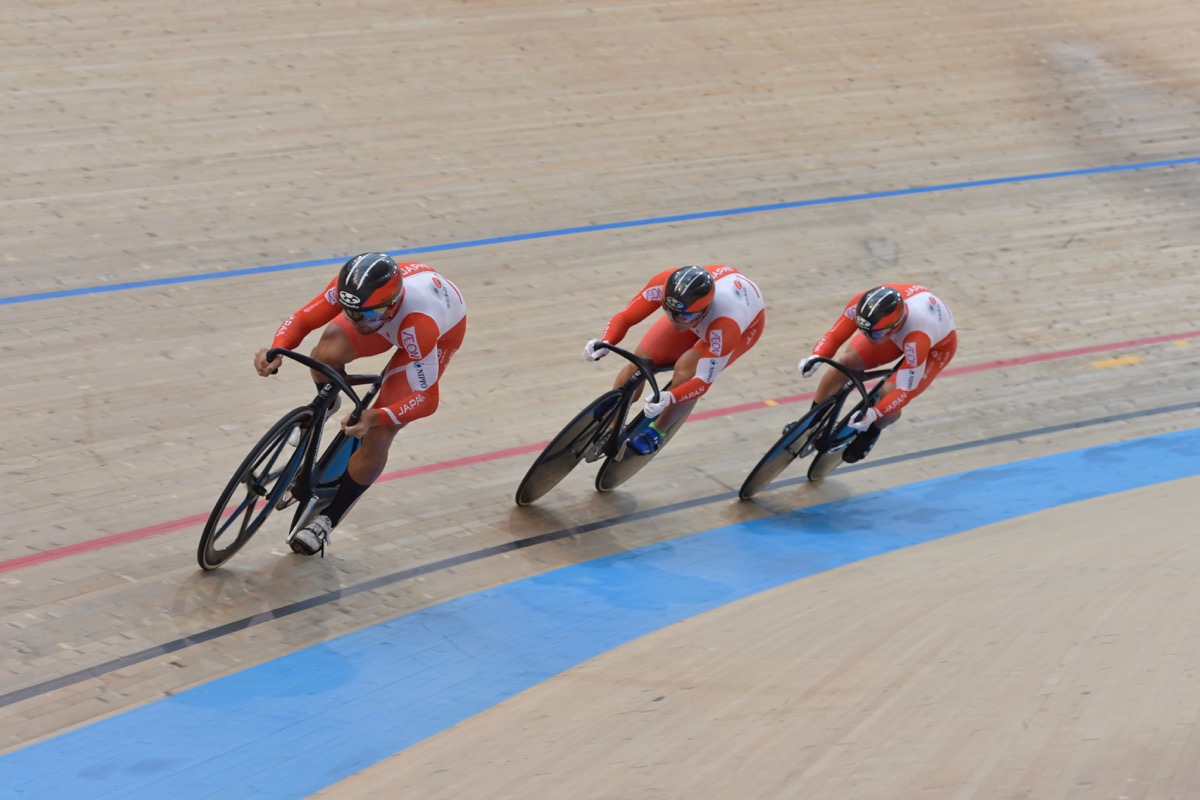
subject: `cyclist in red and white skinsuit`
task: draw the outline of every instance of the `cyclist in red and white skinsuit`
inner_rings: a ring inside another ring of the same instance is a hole
[[[276,333],[271,347],[295,349],[312,330],[325,326],[311,357],[341,370],[356,358],[374,356],[395,348],[374,406],[364,411],[356,425],[348,426],[349,415],[342,420],[342,431],[363,441],[352,455],[330,506],[292,539],[292,548],[308,556],[322,549],[331,532],[354,502],[383,472],[392,440],[403,426],[434,413],[439,403],[439,379],[462,344],[466,327],[466,303],[456,285],[423,263],[397,263],[384,253],[364,253],[349,260],[321,294],[285,320]],[[260,376],[275,374],[282,362],[282,357],[267,363],[265,347],[258,351],[253,362]],[[319,385],[327,379],[319,373],[312,372]]]
[[[629,439],[630,446],[641,455],[656,451],[675,418],[709,390],[717,375],[752,348],[761,335],[765,322],[764,299],[757,285],[733,267],[722,265],[671,268],[656,274],[628,304],[609,321],[600,338],[588,341],[583,356],[595,362],[609,351],[597,347],[601,343],[618,344],[633,325],[639,323],[661,308],[664,312],[642,339],[634,353],[658,364],[673,364],[672,389],[662,392],[658,403],[647,397],[643,413],[651,422]],[[620,387],[638,368],[627,363],[613,384]]]
[[[875,287],[854,297],[833,326],[814,346],[813,355],[802,359],[798,366],[803,377],[811,377],[820,365],[813,356],[833,358],[839,347],[849,341],[838,360],[852,369],[869,370],[891,363],[903,355],[904,365],[885,383],[883,395],[875,405],[850,421],[850,426],[862,432],[842,454],[848,464],[861,460],[871,449],[881,430],[897,420],[903,407],[925,390],[952,359],[958,346],[954,317],[947,305],[923,285],[896,283]],[[845,380],[837,370],[829,370],[823,377],[814,398],[814,405],[835,393]]]

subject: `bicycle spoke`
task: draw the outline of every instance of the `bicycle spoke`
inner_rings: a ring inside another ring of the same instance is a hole
[[[213,569],[225,562],[253,536],[277,506],[286,506],[282,499],[291,488],[305,453],[304,445],[291,451],[287,443],[288,431],[312,417],[311,408],[301,407],[277,422],[250,452],[227,485],[211,514],[202,534],[197,554],[199,565],[206,570]]]

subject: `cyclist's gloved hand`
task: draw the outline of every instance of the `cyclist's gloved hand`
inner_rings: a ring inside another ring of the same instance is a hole
[[[812,377],[820,366],[822,362],[818,361],[818,356],[811,355],[800,360],[798,364],[798,368],[802,378],[806,379]]]
[[[878,420],[880,416],[873,406],[863,411],[858,412],[853,415],[847,423],[849,427],[859,431],[866,431],[872,424]]]
[[[585,359],[591,361],[596,361],[607,355],[609,351],[606,347],[597,347],[601,344],[606,344],[602,340],[594,338],[588,341],[584,349],[583,354]]]
[[[670,405],[675,402],[675,396],[669,391],[662,391],[657,402],[653,401],[652,397],[647,397],[645,401],[643,410],[644,416],[648,419],[655,419]]]

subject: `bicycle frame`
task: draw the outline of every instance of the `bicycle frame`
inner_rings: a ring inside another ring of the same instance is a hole
[[[605,436],[604,446],[597,454],[618,460],[630,432],[626,423],[629,411],[635,401],[637,389],[643,382],[649,383],[653,393],[653,399],[656,403],[662,395],[655,376],[657,372],[666,371],[670,366],[658,365],[622,348],[604,343],[598,345],[626,359],[638,368],[616,391],[620,392],[618,411],[610,421],[601,428],[601,436]],[[606,436],[610,429],[615,429],[616,436]]]
[[[848,426],[849,421],[855,412],[876,402],[888,378],[904,365],[902,360],[887,369],[862,372],[851,369],[829,358],[819,357],[819,361],[842,373],[845,379],[834,393],[816,404],[798,419],[784,428],[783,433],[759,460],[743,482],[738,493],[740,500],[748,500],[778,476],[793,460],[815,454],[807,470],[808,481],[820,481],[842,462],[842,452],[860,433]],[[851,411],[843,416],[845,405],[853,391],[860,397]],[[868,391],[864,382],[878,380]]]
[[[345,468],[344,463],[333,476],[328,474],[331,466],[345,460],[338,458],[350,438],[339,432],[330,446],[318,456],[324,420],[339,391],[349,398],[354,407],[349,419],[350,426],[357,423],[366,407],[378,393],[382,385],[383,375],[356,375],[346,374],[308,356],[276,347],[265,354],[268,362],[278,356],[288,357],[318,372],[329,379],[320,389],[309,405],[314,409],[314,423],[303,433],[298,450],[302,451],[302,462],[290,490],[292,500],[303,504],[292,526],[289,537],[331,502],[336,491],[336,482]],[[278,499],[276,507],[279,511],[291,504],[285,496]],[[369,385],[370,389],[360,397],[352,386]],[[351,440],[346,459],[351,454],[355,446]]]
[[[839,423],[846,401],[850,398],[852,390],[856,390],[859,397],[856,407],[865,407],[876,402],[885,382],[904,364],[903,359],[892,366],[887,368],[863,372],[851,369],[830,358],[817,357],[818,361],[829,365],[843,374],[845,380],[840,388],[828,400],[832,400],[816,430],[807,437],[801,436],[787,449],[797,455],[807,454],[791,448],[804,439],[804,445],[812,444],[813,448],[821,452],[837,452],[847,447],[858,432],[854,431],[848,434],[839,429],[845,427],[844,422]],[[865,384],[873,380],[878,381],[868,390]]]
[[[626,423],[634,398],[643,382],[649,383],[657,400],[661,394],[654,372],[668,368],[648,363],[638,355],[605,343],[605,348],[614,352],[634,365],[635,369],[619,386],[608,390],[591,401],[545,446],[518,485],[515,500],[518,506],[529,505],[554,487],[582,461],[592,463],[604,457],[603,473],[606,466],[620,460],[627,449],[625,445],[632,426]]]
[[[273,348],[266,353],[268,361],[286,357],[301,363],[325,378],[312,401],[307,405],[293,408],[276,421],[252,448],[223,489],[204,527],[197,550],[197,562],[204,571],[216,569],[239,551],[257,532],[273,512],[295,505],[299,506],[293,518],[289,538],[332,500],[339,480],[357,440],[340,431],[324,452],[318,454],[322,432],[329,411],[341,392],[347,396],[353,405],[350,422],[358,422],[366,406],[381,390],[383,375],[348,375],[312,358],[281,348]],[[351,386],[370,384],[370,389],[361,397]],[[293,430],[302,434],[294,445],[290,445]],[[290,446],[295,446],[295,452],[287,453]]]

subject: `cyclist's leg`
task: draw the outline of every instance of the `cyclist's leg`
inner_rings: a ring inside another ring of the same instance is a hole
[[[685,362],[697,340],[697,336],[689,330],[677,330],[664,315],[652,325],[635,349],[635,354],[655,364],[675,364],[672,381],[676,386],[688,367]],[[690,408],[690,403],[683,406],[677,404],[671,406],[655,420],[643,420],[641,428],[631,437],[630,445],[635,452],[644,455],[654,452],[661,446],[670,423],[685,407]],[[628,364],[620,371],[613,388],[619,388],[633,375],[637,368],[634,364]],[[643,387],[639,386],[633,399],[637,400],[641,396]],[[695,357],[691,364],[692,375],[695,370]]]
[[[900,349],[889,340],[873,342],[860,332],[855,332],[836,360],[854,370],[871,370],[900,358]],[[835,394],[842,386],[846,380],[844,375],[836,369],[826,368],[814,397],[814,404],[822,401]],[[885,391],[891,391],[889,386]]]
[[[404,421],[394,424],[378,424],[370,428],[362,438],[361,443],[350,458],[346,470],[338,480],[336,491],[329,505],[310,525],[317,525],[322,534],[321,539],[327,541],[331,532],[341,522],[345,515],[383,472],[393,440],[400,429],[413,420],[432,414],[438,404],[438,385],[427,390],[407,396],[407,403],[417,409],[410,416],[406,413]],[[382,390],[379,401],[387,403]],[[398,402],[406,403],[403,395]]]
[[[888,340],[873,342],[861,333],[855,333],[846,349],[854,349],[862,369],[869,370],[891,363],[900,356],[900,348]],[[878,419],[864,431],[858,434],[842,454],[843,462],[851,464],[860,461],[871,451],[883,429],[897,421],[901,412],[897,410]],[[878,396],[884,396],[895,388],[894,382],[888,378],[884,383]]]
[[[686,330],[681,332],[674,329],[666,317],[662,315],[650,328],[634,350],[635,354],[654,363],[661,364],[673,364],[697,342],[696,335]],[[633,375],[637,368],[633,363],[625,362],[612,387],[619,388]]]
[[[922,378],[916,387],[905,392],[901,402],[902,407],[924,392],[951,360],[956,353],[957,345],[957,333],[952,331],[949,335],[939,342],[928,354]],[[899,419],[902,413],[900,407],[894,411],[881,418],[877,424],[882,428],[889,426]],[[885,385],[881,398],[894,389],[896,384],[889,380]]]
[[[399,430],[414,421],[430,416],[437,410],[440,402],[440,383],[436,382],[426,389],[414,390],[409,382],[407,372],[401,368],[408,362],[408,354],[397,349],[385,371],[386,376],[375,404],[375,408],[388,409],[380,419],[392,420],[391,424],[376,424],[364,436],[360,446],[350,458],[345,475],[339,481],[338,491],[326,512],[332,524],[336,525],[353,504],[382,473],[385,468],[392,443]],[[439,381],[465,338],[466,323],[465,318],[438,339],[436,355]]]
[[[695,376],[699,361],[704,351],[704,344],[699,344],[683,352],[675,361],[671,382],[673,386],[678,386]],[[695,403],[696,397],[689,401],[674,403],[666,408],[654,421],[654,426],[661,432],[667,432],[681,415],[685,415]]]
[[[306,555],[322,554],[332,532],[345,513],[378,476],[386,463],[386,451],[397,431],[389,429],[394,426],[376,426],[367,431],[360,445],[350,457],[346,471],[339,477],[335,494],[329,505],[290,540],[293,551]],[[380,354],[393,347],[385,338],[377,334],[362,334],[343,316],[339,315],[327,325],[312,352],[312,357],[345,373],[345,366],[356,358]],[[319,389],[326,381],[325,376],[313,370],[312,377]],[[384,454],[381,462],[378,455],[381,450]]]
[[[380,334],[363,334],[354,329],[353,324],[343,316],[339,315],[325,327],[318,342],[310,353],[313,358],[341,370],[349,363],[357,358],[376,355],[387,351],[393,346]],[[319,384],[325,381],[324,376],[316,372],[312,372],[314,381]]]

